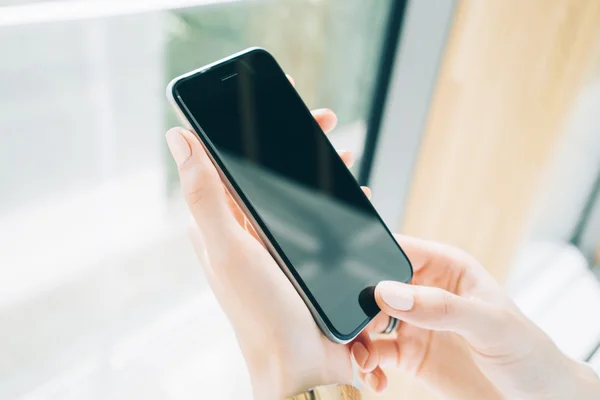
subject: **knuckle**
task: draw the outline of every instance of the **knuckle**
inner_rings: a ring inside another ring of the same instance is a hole
[[[446,321],[453,318],[455,308],[452,301],[452,296],[447,292],[443,290],[435,290],[432,300],[434,301],[433,307],[432,307],[436,315],[436,317],[443,321]]]
[[[187,201],[190,206],[196,206],[201,204],[208,195],[208,189],[204,186],[201,186],[185,191],[185,197]]]
[[[189,171],[188,176],[182,184],[185,197],[189,204],[196,205],[200,203],[211,196],[214,196],[221,186],[218,176],[213,169],[207,166],[200,166]]]
[[[444,291],[440,291],[440,311],[441,317],[447,319],[453,315],[453,308],[450,296],[450,294]]]
[[[517,326],[520,325],[519,319],[515,313],[511,310],[505,308],[497,309],[492,311],[491,315],[494,323],[490,324],[497,333],[501,335],[509,334],[510,332],[514,331]]]
[[[485,302],[475,300],[471,300],[478,309],[478,313],[485,322],[480,325],[481,327],[482,336],[489,338],[494,338],[501,341],[515,336],[515,332],[520,331],[521,319],[515,311],[500,304],[492,304]]]

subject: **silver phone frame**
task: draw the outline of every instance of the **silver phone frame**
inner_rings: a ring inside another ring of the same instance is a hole
[[[173,107],[180,122],[188,129],[195,133],[219,175],[228,192],[242,211],[256,232],[263,244],[295,288],[304,302],[307,306],[319,328],[328,339],[335,343],[342,344],[347,344],[356,338],[365,328],[368,324],[368,322],[350,338],[342,339],[332,332],[325,322],[308,297],[266,235],[236,191],[233,186],[211,154],[201,136],[195,130],[175,100],[173,90],[176,83],[195,74],[202,72],[220,64],[226,62],[250,52],[258,50],[266,51],[259,47],[251,47],[227,57],[214,62],[179,76],[171,80],[167,86],[166,91],[166,96]],[[193,122],[200,126],[198,120]]]

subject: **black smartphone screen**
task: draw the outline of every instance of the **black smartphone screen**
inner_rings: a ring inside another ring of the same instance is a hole
[[[273,57],[264,50],[256,49],[181,80],[173,88],[175,98],[225,174],[333,334],[340,339],[353,338],[377,312],[358,299],[382,280],[411,281],[412,266],[346,167]]]

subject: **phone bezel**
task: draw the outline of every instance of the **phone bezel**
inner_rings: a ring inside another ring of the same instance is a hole
[[[232,71],[227,69],[226,65],[233,65],[249,54],[256,52],[263,52],[275,62],[282,74],[284,73],[272,55],[262,48],[252,47],[187,73],[175,78],[168,84],[166,92],[168,100],[174,108],[180,121],[189,129],[197,135],[201,144],[207,153],[211,161],[217,170],[224,185],[229,193],[246,216],[264,245],[291,282],[309,309],[318,326],[327,338],[336,343],[343,344],[350,342],[363,330],[374,317],[368,317],[354,330],[348,334],[341,333],[335,328],[303,282],[297,278],[300,278],[294,268],[290,268],[272,241],[270,233],[263,230],[263,224],[251,205],[241,197],[236,183],[229,178],[229,174],[212,143],[176,92],[178,84],[186,80],[207,72],[215,68],[221,68],[225,77],[229,77]],[[410,268],[410,277],[406,283],[410,282],[413,273],[412,264],[400,246],[396,243],[399,249],[407,261]],[[393,236],[379,215],[377,215],[381,223],[384,227],[392,240],[394,240]],[[299,96],[290,82],[290,89]],[[357,181],[357,190],[363,193]],[[306,111],[310,114],[310,110],[306,107]],[[331,144],[331,150],[336,152]],[[193,125],[197,126],[197,130]]]

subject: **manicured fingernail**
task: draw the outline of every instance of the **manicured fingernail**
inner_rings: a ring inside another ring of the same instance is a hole
[[[348,167],[350,167],[354,164],[355,160],[354,154],[350,151],[344,150],[340,150],[339,154],[343,159],[345,163]]]
[[[414,299],[412,291],[408,285],[394,282],[383,282],[378,285],[379,292],[384,302],[390,307],[400,311],[407,311],[413,308],[414,303]]]
[[[365,380],[367,384],[373,391],[377,391],[377,390],[379,383],[379,378],[374,374],[376,373],[368,373],[365,378]]]
[[[365,346],[361,343],[360,342],[356,342],[352,347],[352,354],[358,366],[362,368],[364,367],[366,363],[369,356],[369,353]]]
[[[180,166],[191,156],[191,149],[188,143],[181,133],[178,129],[170,129],[166,134],[166,138],[168,146],[173,157],[177,165]]]

